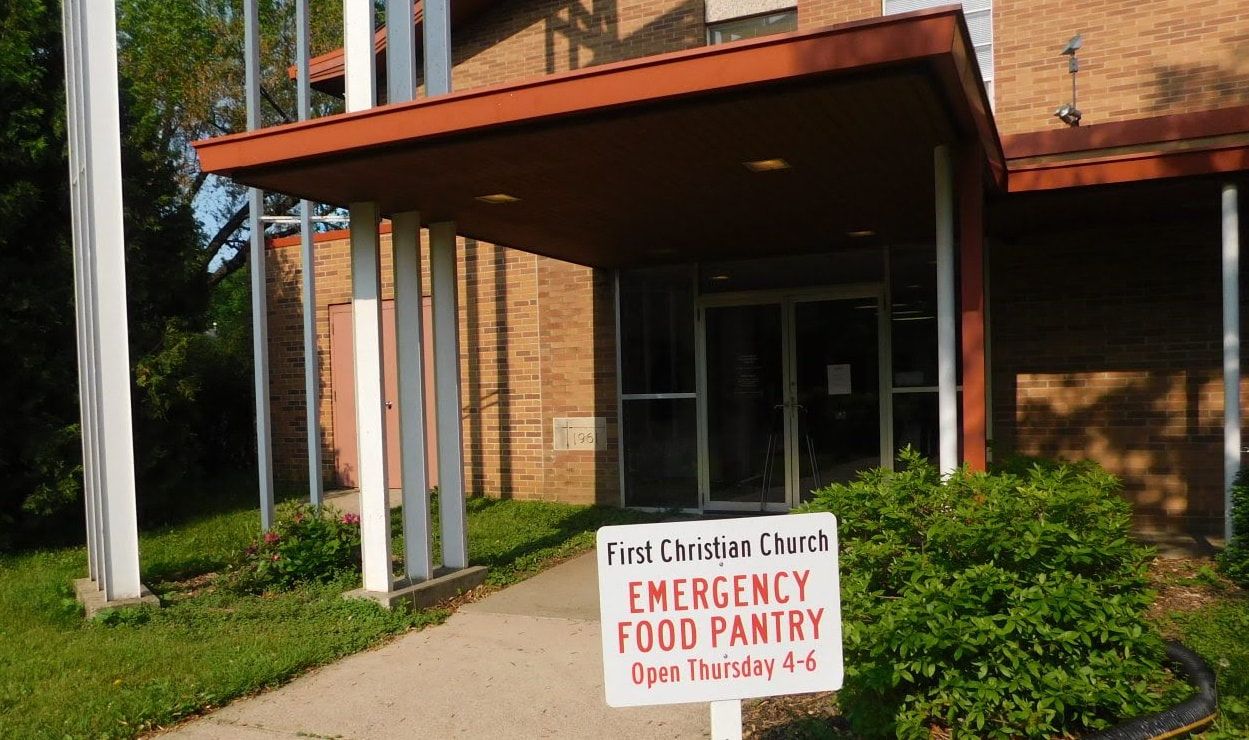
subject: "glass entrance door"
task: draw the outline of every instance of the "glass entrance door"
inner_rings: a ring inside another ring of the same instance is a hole
[[[828,484],[850,482],[859,471],[881,465],[881,383],[879,341],[879,301],[872,297],[864,298],[799,301],[793,304],[793,420],[796,445],[795,504],[809,499],[812,491]]]
[[[889,378],[882,370],[880,295],[873,289],[785,296],[764,294],[737,297],[717,296],[700,309],[701,336],[702,430],[700,486],[704,508],[728,510],[786,510],[809,498],[810,492],[828,483],[849,481],[860,470],[880,465],[887,435],[880,420],[887,417],[887,395],[880,391]]]
[[[786,393],[781,304],[761,304],[708,307],[704,313],[706,385],[706,468],[707,500],[715,507],[734,509],[783,509],[787,503],[786,420],[784,409]]]

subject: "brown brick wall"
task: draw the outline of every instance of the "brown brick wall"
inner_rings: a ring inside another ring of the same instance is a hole
[[[1220,531],[1222,507],[1222,417],[1220,264],[1218,227],[1213,218],[1168,226],[1130,227],[1028,238],[994,246],[991,257],[992,388],[995,450],[1070,459],[1093,458],[1122,479],[1142,527],[1210,533]]]
[[[798,0],[798,22],[800,31],[814,30],[822,27],[880,16],[882,12],[882,0]]]
[[[1101,234],[1095,252],[1038,239],[994,249],[994,387],[997,444],[1039,454],[1092,455],[1123,476],[1140,512],[1201,520],[1219,514],[1217,281],[1209,288],[1217,258],[1205,240],[1198,250],[1180,228],[1173,242]],[[605,273],[470,241],[461,246],[461,314],[466,474],[471,493],[614,503],[619,495],[615,452],[553,452],[552,421],[559,416],[605,416],[610,450],[617,448],[611,287]],[[1249,4],[1239,0],[1086,0],[995,0],[996,118],[1003,134],[1061,126],[1050,114],[1068,98],[1070,81],[1058,49],[1076,31],[1084,34],[1079,104],[1090,123],[1249,103]],[[511,0],[495,7],[455,35],[454,87],[463,90],[705,44],[703,0],[635,0],[613,3]],[[269,251],[272,396],[277,473],[285,480],[301,481],[306,472],[298,248]],[[340,239],[317,247],[318,317],[326,478],[332,477],[334,438],[331,407],[328,306],[351,300],[346,240]],[[800,30],[880,15],[880,0],[799,0]],[[383,237],[383,266],[389,284],[389,240]]]
[[[1080,55],[1078,106],[1089,124],[1249,104],[1249,3],[1236,0],[994,0],[996,119],[1001,133],[1010,134],[1064,126],[1051,114],[1071,97],[1071,83],[1061,51],[1068,39],[1080,31],[1085,43]]]
[[[470,494],[589,503],[616,503],[620,499],[616,453],[614,303],[610,274],[476,241],[459,240],[461,377],[466,485]],[[274,417],[275,476],[292,484],[305,482],[307,465],[303,375],[301,272],[297,246],[269,249],[271,401]],[[317,243],[318,353],[322,383],[321,415],[324,480],[334,483],[333,386],[330,367],[329,306],[351,302],[348,241],[342,237]],[[607,449],[596,452],[553,452],[552,428],[555,417],[604,416],[609,427]],[[383,299],[393,298],[389,233],[381,237]],[[423,290],[429,295],[427,233],[423,246]]]

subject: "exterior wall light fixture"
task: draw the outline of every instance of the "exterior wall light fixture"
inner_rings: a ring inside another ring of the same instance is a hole
[[[1060,54],[1069,57],[1068,64],[1068,71],[1071,76],[1072,86],[1071,102],[1063,105],[1056,110],[1054,115],[1066,124],[1073,127],[1080,126],[1082,115],[1076,106],[1077,94],[1077,74],[1079,70],[1079,62],[1076,54],[1082,46],[1082,35],[1077,33],[1068,43]]]

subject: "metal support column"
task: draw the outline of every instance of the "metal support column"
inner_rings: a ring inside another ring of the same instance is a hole
[[[268,530],[274,523],[274,499],[271,434],[271,413],[269,404],[267,294],[263,215],[264,199],[261,190],[252,188],[248,190],[249,210],[250,248],[249,256],[253,341],[254,387],[256,415],[258,480],[262,528]],[[259,67],[259,27],[258,0],[244,0],[245,62],[245,93],[248,131],[255,130],[261,127]]]
[[[957,363],[954,259],[953,176],[950,148],[943,145],[935,148],[934,155],[936,238],[938,363],[939,441],[939,468],[943,475],[950,475],[958,466],[958,454]]]
[[[111,4],[87,13],[82,0],[67,0],[63,6],[70,150],[70,173],[78,305],[78,340],[80,368],[80,401],[84,442],[84,488],[87,496],[88,538],[96,561],[88,569],[108,601],[141,596],[136,509],[126,294],[115,11]]]
[[[399,415],[402,469],[402,504],[406,576],[412,582],[430,579],[433,574],[428,473],[427,469],[425,375],[423,345],[423,321],[420,246],[420,218],[417,212],[396,213],[392,220],[392,246],[394,274]]]
[[[415,39],[413,4],[412,0],[386,0],[387,62],[387,103],[393,103],[410,101],[414,98],[416,74]]]
[[[452,67],[449,10],[450,0],[426,0],[424,6],[423,34],[424,68],[424,76],[426,95],[431,96],[446,94],[452,91]]]
[[[350,112],[363,110],[373,107],[376,101],[376,71],[374,63],[374,6],[370,0],[344,0],[344,77],[346,110]]]
[[[456,226],[452,221],[430,224],[430,256],[433,303],[437,435],[443,564],[454,569],[468,566],[466,527],[460,382]]]
[[[368,591],[389,592],[391,588],[390,530],[386,475],[385,405],[383,379],[379,229],[378,206],[374,203],[352,203],[349,207],[351,217],[350,226],[353,344],[358,452],[358,471],[362,548],[363,586]]]
[[[1238,189],[1236,185],[1228,184],[1222,188],[1221,199],[1222,249],[1223,327],[1224,430],[1225,538],[1229,543],[1233,536],[1233,515],[1232,486],[1240,470],[1242,441],[1241,428],[1239,283],[1239,242]]]
[[[316,317],[316,292],[314,246],[312,227],[312,203],[307,200],[300,200],[300,227],[305,394],[309,498],[311,505],[320,506],[323,502],[320,411],[320,385],[317,346]],[[310,119],[310,39],[309,0],[296,0],[297,118],[303,121]]]

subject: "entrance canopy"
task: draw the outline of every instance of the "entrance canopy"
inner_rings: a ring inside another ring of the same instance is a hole
[[[1004,186],[1004,160],[966,27],[956,7],[646,58],[523,82],[380,107],[196,143],[203,169],[255,187],[336,205],[376,201],[384,214],[420,210],[423,222],[454,221],[460,235],[587,265],[608,267],[650,263],[829,250],[868,231],[894,241],[933,239],[933,148],[942,144],[968,144],[981,151],[989,182]]]

